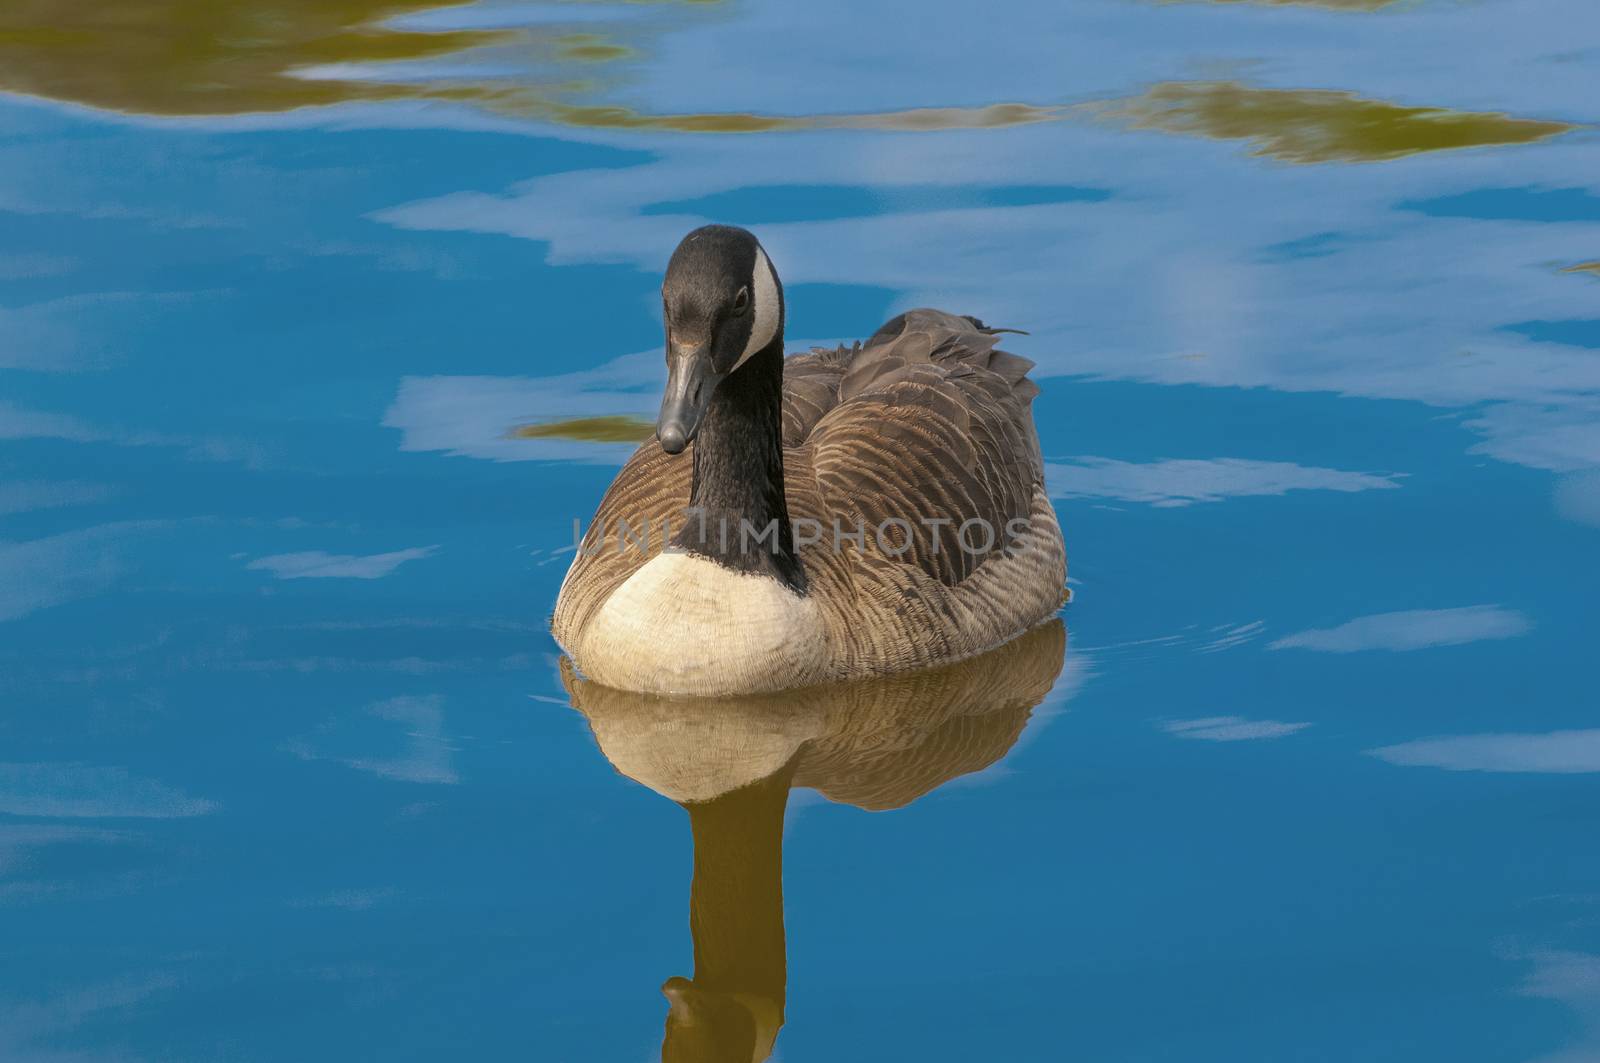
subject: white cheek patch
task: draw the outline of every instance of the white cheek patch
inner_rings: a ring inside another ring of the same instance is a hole
[[[753,283],[754,317],[749,341],[734,368],[742,364],[772,341],[776,335],[779,322],[779,297],[777,283],[773,269],[765,252],[758,245],[754,268]]]

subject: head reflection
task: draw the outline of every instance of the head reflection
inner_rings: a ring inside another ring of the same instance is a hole
[[[563,660],[563,679],[574,705],[586,716],[602,751],[618,771],[680,804],[689,814],[694,846],[690,920],[694,949],[694,977],[670,977],[661,987],[669,1003],[662,1054],[664,1063],[759,1063],[769,1057],[785,1015],[786,973],[781,871],[782,830],[789,791],[794,786],[812,787],[831,800],[874,811],[904,807],[953,778],[986,768],[1007,754],[1062,670],[1067,633],[1058,619],[985,655],[947,668],[844,685],[760,696],[711,699],[667,699],[612,690],[579,679]]]

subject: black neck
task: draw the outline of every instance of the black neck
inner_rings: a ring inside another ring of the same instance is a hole
[[[782,381],[783,341],[781,330],[774,340],[722,381],[713,395],[694,443],[691,508],[682,531],[675,537],[678,547],[738,571],[773,576],[798,592],[805,591],[805,574],[794,548],[784,486],[782,434]]]

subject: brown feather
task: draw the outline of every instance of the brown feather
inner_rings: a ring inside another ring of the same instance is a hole
[[[996,348],[997,338],[974,319],[921,308],[895,317],[864,345],[793,356],[784,362],[783,433],[785,490],[791,518],[823,527],[823,542],[800,549],[812,594],[822,605],[839,650],[838,677],[875,674],[966,656],[1000,643],[1051,614],[1059,603],[1066,565],[1058,527],[1043,488],[1043,464],[1030,406],[1038,387],[1025,375],[1034,363]],[[668,457],[653,437],[631,456],[605,495],[561,592],[552,626],[559,642],[568,646],[615,589],[661,549],[663,521],[681,528],[689,498],[693,451]],[[995,550],[980,556],[954,548],[957,524],[976,518],[1001,537],[1012,519],[1030,521],[1028,549],[1014,556]],[[649,520],[650,549],[617,549],[617,521],[626,519],[636,532],[642,518]],[[876,540],[875,529],[893,517],[911,522],[910,548],[900,552],[904,528],[887,527],[887,551]],[[865,524],[866,543],[834,550],[835,521],[848,533]],[[922,518],[951,518],[953,523],[935,531]]]

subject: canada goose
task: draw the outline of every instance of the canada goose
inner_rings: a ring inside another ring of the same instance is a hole
[[[896,316],[863,344],[784,359],[784,291],[756,236],[738,227],[707,226],[688,233],[669,261],[663,288],[668,380],[655,435],[632,455],[605,494],[563,583],[551,625],[558,642],[588,678],[619,689],[700,696],[779,690],[926,667],[982,653],[1046,619],[1061,605],[1066,560],[1060,529],[1043,484],[1043,465],[1031,411],[1030,361],[996,349],[995,332],[974,319],[923,308]]]
[[[759,1063],[769,1057],[785,1017],[787,978],[782,882],[782,837],[787,797],[792,787],[811,787],[832,800],[872,811],[905,806],[956,777],[981,770],[1005,757],[1027,725],[1032,710],[1054,685],[1064,663],[1066,627],[1057,619],[977,658],[935,669],[794,691],[708,699],[687,699],[614,690],[579,678],[564,658],[561,677],[574,706],[584,714],[601,750],[617,771],[682,805],[689,815],[694,847],[690,910],[694,977],[669,977],[661,987],[669,1002],[662,1056],[664,1063]]]

